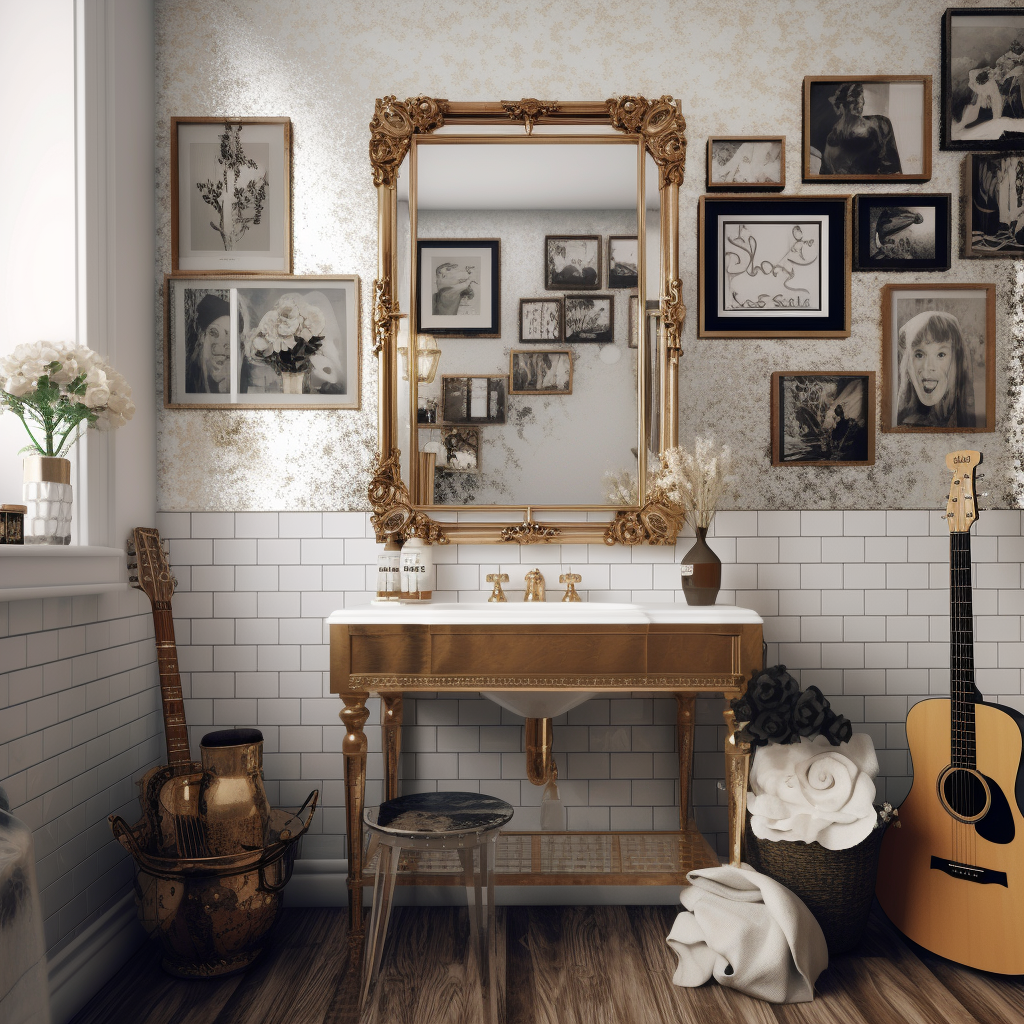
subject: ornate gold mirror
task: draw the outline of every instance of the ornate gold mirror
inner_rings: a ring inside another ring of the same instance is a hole
[[[633,96],[598,102],[542,102],[458,103],[426,98],[378,100],[371,128],[370,156],[378,198],[379,264],[373,291],[373,349],[379,360],[378,460],[369,492],[377,538],[419,536],[431,542],[673,543],[683,518],[647,481],[661,451],[677,443],[677,379],[683,317],[678,270],[678,195],[685,159],[685,123],[674,100]]]

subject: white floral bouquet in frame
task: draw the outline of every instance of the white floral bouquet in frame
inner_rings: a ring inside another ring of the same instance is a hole
[[[682,507],[689,522],[696,528],[707,529],[710,525],[732,470],[732,454],[729,447],[718,445],[713,437],[696,437],[693,452],[680,446],[668,449],[660,454],[661,468],[655,475],[655,483],[667,499]]]
[[[42,341],[18,345],[10,354],[0,357],[0,409],[10,410],[21,420],[31,441],[21,453],[51,457],[63,457],[79,436],[82,423],[101,430],[117,429],[133,417],[135,408],[127,380],[93,350],[83,346],[70,346]]]
[[[282,296],[263,317],[247,344],[248,354],[253,358],[269,365],[279,373],[304,373],[312,366],[311,358],[322,346],[326,331],[325,317],[318,307],[293,294]]]

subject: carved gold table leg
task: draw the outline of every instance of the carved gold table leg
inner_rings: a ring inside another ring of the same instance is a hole
[[[680,795],[679,811],[680,815],[680,827],[682,831],[686,830],[690,821],[691,802],[690,798],[693,760],[695,713],[695,695],[691,693],[676,693],[677,711],[677,730],[679,761]]]
[[[363,871],[363,826],[362,817],[365,798],[367,743],[363,728],[369,714],[365,704],[369,693],[346,693],[341,695],[345,706],[339,714],[346,731],[342,744],[346,800],[346,814],[349,868],[348,881],[350,950],[354,961],[358,962],[361,955],[364,930],[362,899],[363,895],[362,877]]]
[[[736,739],[737,725],[734,712],[728,708],[724,713],[727,730],[725,746],[725,762],[729,817],[729,863],[733,866],[740,866],[742,859],[742,843],[745,826],[746,804],[750,756],[750,744]]]
[[[403,720],[403,696],[399,694],[381,695],[381,712],[382,740],[385,780],[385,800],[395,799],[398,795],[398,770],[401,745],[401,732]]]

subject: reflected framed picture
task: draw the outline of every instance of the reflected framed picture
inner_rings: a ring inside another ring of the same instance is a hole
[[[545,290],[599,290],[601,286],[601,235],[546,235],[545,240]]]
[[[875,463],[875,373],[871,371],[850,372],[820,371],[773,372],[771,383],[772,466],[802,465],[809,466],[867,466]]]
[[[165,403],[166,408],[221,408],[354,409],[359,407],[359,279],[355,276],[278,276],[219,277],[204,275],[166,275],[164,357]]]
[[[638,236],[608,236],[608,289],[629,289],[638,287]]]
[[[504,424],[506,420],[507,388],[508,378],[504,376],[472,375],[445,375],[442,379],[442,392],[441,409],[443,422],[447,424],[479,423],[484,424]]]
[[[940,148],[947,150],[1024,150],[1024,10],[1018,7],[986,8],[948,8],[943,15],[941,68],[942,80]]]
[[[804,79],[803,112],[803,181],[925,181],[931,178],[931,77],[919,75],[809,76]]]
[[[564,332],[563,321],[563,306],[561,298],[549,297],[533,299],[520,299],[520,322],[519,341],[525,343],[537,342],[546,343],[562,341]]]
[[[614,299],[611,295],[588,296],[573,296],[567,295],[564,300],[565,343],[609,343],[614,341]]]
[[[950,269],[952,241],[951,212],[951,194],[896,193],[892,194],[866,193],[854,197],[855,244],[853,270],[858,271],[945,271]]]
[[[496,239],[464,240],[444,239],[432,240],[418,239],[417,244],[417,302],[418,330],[423,333],[453,337],[500,337],[500,241]]]
[[[736,197],[705,195],[699,199],[699,336],[723,338],[847,337],[850,333],[851,207],[849,195]]]
[[[437,457],[435,468],[446,472],[467,473],[479,473],[480,435],[480,428],[473,426],[440,426],[440,453]]]
[[[995,284],[886,284],[882,289],[882,432],[992,432],[995,428]]]
[[[188,272],[289,274],[292,270],[291,202],[291,119],[284,117],[248,118],[171,117],[171,231],[172,271]]]
[[[714,136],[707,139],[707,190],[754,191],[782,190],[785,185],[785,136]]]
[[[535,349],[521,350],[512,349],[510,356],[509,393],[516,395],[572,395],[572,353],[568,350]]]
[[[964,258],[987,259],[1024,259],[1024,190],[1020,186],[1024,181],[1024,152],[1012,153],[980,153],[967,155],[964,160],[963,209],[963,234],[961,254]]]

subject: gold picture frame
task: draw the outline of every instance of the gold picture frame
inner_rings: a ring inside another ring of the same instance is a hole
[[[573,365],[572,352],[568,349],[530,349],[511,349],[509,364],[509,395],[534,395],[567,396],[572,394]]]
[[[753,135],[749,136],[710,136],[707,141],[706,154],[706,187],[708,191],[782,191],[786,183],[786,135]]]

